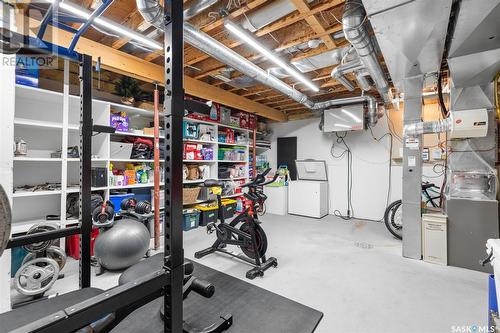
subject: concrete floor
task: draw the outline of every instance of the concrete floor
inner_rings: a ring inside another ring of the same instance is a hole
[[[487,325],[487,274],[453,267],[445,267],[401,257],[401,242],[392,238],[382,223],[357,221],[347,221],[331,216],[319,220],[293,216],[279,216],[269,214],[263,217],[263,226],[270,240],[268,254],[279,259],[279,268],[267,271],[264,278],[249,282],[324,312],[324,317],[316,332],[320,333],[343,332],[437,332],[451,332],[453,326]],[[198,261],[213,268],[242,279],[249,267],[235,259],[214,253]],[[185,256],[192,259],[194,252],[210,245],[216,235],[206,235],[204,227],[184,233]],[[73,261],[65,268],[66,278],[57,282],[50,292],[63,292],[77,287],[77,262]],[[116,284],[119,273],[107,273],[102,276],[93,279],[93,285],[102,288],[109,288]]]

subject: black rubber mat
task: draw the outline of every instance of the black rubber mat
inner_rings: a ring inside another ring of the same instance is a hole
[[[195,268],[194,275],[211,282],[216,288],[215,295],[209,300],[192,292],[184,302],[184,318],[192,326],[200,328],[208,326],[223,314],[229,313],[233,314],[233,326],[225,332],[244,333],[308,333],[313,332],[323,316],[321,312],[246,282],[200,264],[193,261]],[[132,313],[116,327],[111,332],[163,332],[163,324],[158,310],[163,304],[163,299],[158,299],[146,305]],[[150,264],[159,258],[150,257]]]
[[[87,288],[83,289],[77,290],[48,299],[29,304],[6,313],[0,314],[0,333],[7,332],[28,324],[34,321],[45,317],[53,313],[61,310],[95,296],[99,295],[102,291],[101,289],[93,288]]]

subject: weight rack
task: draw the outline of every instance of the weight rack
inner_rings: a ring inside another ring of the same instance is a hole
[[[116,312],[119,318],[159,296],[164,294],[164,332],[179,333],[183,331],[183,306],[184,253],[183,246],[182,215],[182,168],[182,124],[184,113],[183,67],[183,1],[166,0],[164,7],[165,94],[164,107],[165,141],[164,255],[164,268],[134,282],[114,288],[88,300],[23,327],[20,331],[53,332],[71,332],[112,312]],[[23,44],[38,46],[28,50],[52,54],[80,63],[80,207],[79,226],[15,237],[8,242],[7,249],[38,242],[67,237],[80,234],[79,288],[91,287],[91,267],[90,244],[92,226],[91,209],[91,173],[84,170],[91,171],[91,158],[92,134],[95,128],[92,121],[92,56],[80,54],[73,50],[42,41],[44,29],[42,24],[42,35],[35,38],[17,34],[18,40],[23,40]],[[74,38],[78,38],[84,31],[79,31]],[[50,9],[57,11],[57,0],[56,8]]]

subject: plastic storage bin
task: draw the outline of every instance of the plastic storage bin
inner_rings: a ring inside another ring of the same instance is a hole
[[[214,223],[217,221],[218,217],[218,207],[216,206],[210,206],[198,205],[194,207],[200,211],[199,227],[200,226],[205,226],[209,223]]]
[[[114,141],[110,142],[110,158],[113,159],[130,159],[132,154],[133,144],[129,143],[117,142],[112,142]]]
[[[223,215],[224,219],[228,219],[233,217],[236,211],[237,203],[237,201],[232,199],[224,199],[222,200],[223,210]]]
[[[199,210],[195,209],[187,209],[183,210],[183,230],[186,231],[197,228],[199,225],[199,221],[200,215]]]

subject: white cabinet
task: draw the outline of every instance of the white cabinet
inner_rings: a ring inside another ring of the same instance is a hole
[[[274,186],[266,186],[264,189],[264,194],[268,197],[265,203],[267,213],[279,215],[286,215],[288,211],[288,186],[282,186],[278,187]]]
[[[288,191],[288,213],[298,215],[317,218],[322,218],[328,214],[328,181],[316,181],[298,180],[289,182]]]

